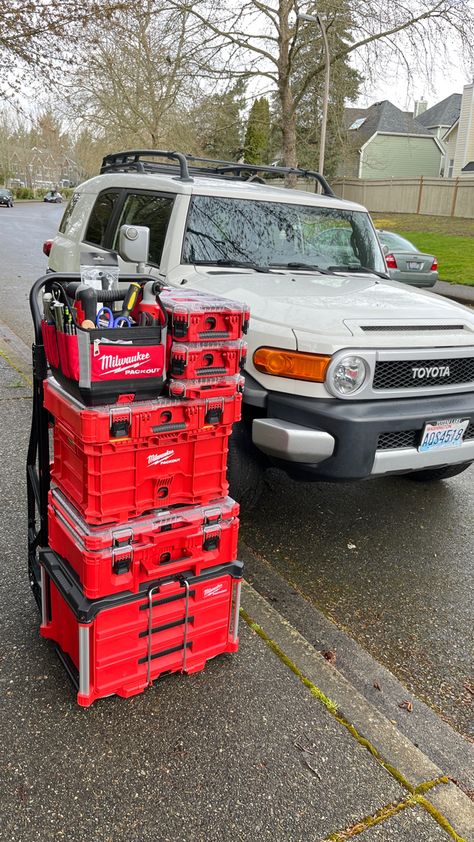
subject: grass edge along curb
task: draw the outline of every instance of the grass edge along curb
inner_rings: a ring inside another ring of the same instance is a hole
[[[448,776],[442,776],[437,779],[423,783],[415,787],[391,764],[384,760],[373,744],[359,733],[357,729],[339,712],[336,704],[323,693],[311,680],[307,678],[294,662],[285,654],[281,648],[247,612],[241,606],[240,615],[254,633],[258,635],[270,649],[294,674],[311,693],[315,697],[319,700],[341,725],[343,725],[360,745],[367,749],[377,762],[404,788],[410,793],[409,797],[413,803],[422,806],[451,837],[456,842],[469,842],[456,833],[448,821],[421,793],[427,792],[435,786],[449,782]],[[345,837],[329,836],[327,842],[339,842]]]

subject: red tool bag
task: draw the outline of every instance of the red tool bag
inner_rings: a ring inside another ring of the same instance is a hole
[[[49,549],[40,552],[42,572],[42,612],[41,635],[55,642],[60,656],[77,690],[77,703],[87,707],[96,699],[115,694],[126,698],[141,692],[162,674],[175,672],[192,673],[203,669],[207,660],[225,652],[235,652],[238,648],[238,627],[242,563],[236,562],[207,569],[199,576],[184,575],[157,579],[141,588],[137,594],[123,593],[92,601],[85,598],[74,577],[60,558]]]
[[[198,577],[205,569],[233,561],[237,556],[238,520],[239,505],[228,497],[204,507],[178,507],[153,511],[144,517],[132,519],[126,523],[105,527],[89,526],[58,489],[54,488],[49,493],[48,520],[49,544],[53,550],[64,558],[77,575],[85,597],[92,599],[125,591],[137,592],[142,584],[162,576],[184,573]]]

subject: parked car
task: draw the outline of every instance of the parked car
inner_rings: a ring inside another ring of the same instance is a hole
[[[13,200],[13,196],[10,190],[4,188],[0,188],[0,205],[3,205],[7,207],[13,207],[14,202]]]
[[[49,203],[61,203],[63,198],[61,193],[56,190],[52,190],[45,194],[43,201]]]
[[[431,287],[438,281],[438,265],[437,258],[433,255],[420,252],[415,245],[398,234],[383,230],[377,230],[377,234],[385,252],[385,261],[389,275],[393,280],[419,287]]]
[[[257,499],[266,466],[276,465],[296,479],[342,481],[401,474],[423,481],[441,480],[464,471],[474,460],[474,312],[448,299],[392,281],[386,273],[383,251],[368,211],[360,205],[336,197],[322,178],[324,195],[276,187],[255,180],[262,167],[201,160],[199,165],[180,153],[130,152],[107,155],[100,174],[75,188],[50,249],[49,272],[79,272],[81,251],[117,255],[121,273],[144,271],[173,287],[197,289],[247,303],[250,309],[242,420],[231,435],[228,468],[231,495],[248,507]],[[128,253],[122,245],[128,230],[133,235]],[[151,156],[165,158],[163,163],[148,160]],[[283,168],[272,168],[272,172],[285,175]]]

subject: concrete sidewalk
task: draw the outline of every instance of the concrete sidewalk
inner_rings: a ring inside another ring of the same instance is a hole
[[[239,654],[214,659],[203,672],[190,676],[169,676],[140,696],[125,700],[113,697],[97,702],[87,711],[77,706],[66,676],[50,645],[38,636],[39,617],[29,587],[26,572],[26,517],[24,466],[29,427],[30,404],[24,348],[4,345],[0,362],[0,402],[3,520],[3,558],[1,584],[3,613],[1,754],[4,779],[0,792],[0,838],[17,842],[90,839],[94,842],[206,842],[210,840],[331,840],[337,842],[357,836],[366,842],[436,842],[440,840],[474,840],[474,804],[435,763],[378,710],[280,614],[248,584],[244,587]]]

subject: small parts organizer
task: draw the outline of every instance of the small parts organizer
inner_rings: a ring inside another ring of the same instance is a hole
[[[55,274],[42,277],[31,287],[30,302],[35,331],[33,350],[34,390],[32,424],[27,461],[28,520],[28,557],[30,584],[41,612],[40,634],[52,641],[83,707],[108,695],[128,697],[141,692],[163,674],[200,671],[211,657],[237,651],[242,563],[236,560],[239,505],[227,496],[226,461],[232,425],[240,419],[246,344],[243,338],[250,316],[245,305],[195,291],[167,288],[145,276],[122,276],[118,291],[85,290],[79,276]]]

